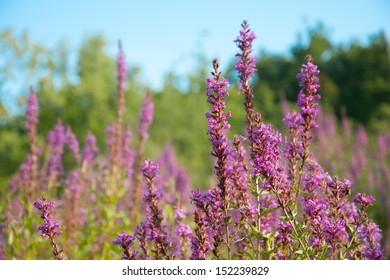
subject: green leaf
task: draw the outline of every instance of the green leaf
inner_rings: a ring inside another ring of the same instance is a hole
[[[305,197],[309,197],[308,198],[312,197],[312,194],[311,193],[302,191],[300,194]]]
[[[260,213],[260,217],[262,217],[269,214],[274,212],[275,211],[279,209],[281,209],[281,207],[279,206],[277,207],[265,210]]]
[[[262,234],[256,227],[251,224],[249,224],[249,231],[251,236],[254,237],[258,239],[262,238]]]
[[[353,243],[349,248],[348,246],[347,250],[350,251],[355,249],[362,244],[360,243]]]
[[[325,250],[324,251],[321,258],[322,260],[326,260],[330,257],[328,257],[329,252],[329,248],[325,248],[327,249]]]

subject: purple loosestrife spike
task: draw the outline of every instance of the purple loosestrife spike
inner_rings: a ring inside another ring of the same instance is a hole
[[[208,121],[208,130],[209,140],[212,146],[211,156],[212,155],[218,159],[214,168],[214,172],[218,178],[219,182],[218,186],[221,191],[222,198],[226,201],[227,197],[227,187],[228,187],[231,170],[231,163],[229,162],[230,152],[229,143],[226,134],[230,126],[227,120],[230,116],[230,112],[224,114],[224,110],[226,107],[226,101],[225,97],[228,93],[227,88],[229,84],[226,79],[220,80],[221,73],[218,70],[219,64],[216,58],[213,62],[214,72],[212,72],[213,78],[207,78],[207,86],[206,88],[207,100],[211,105],[211,111],[205,114]],[[226,207],[226,205],[222,205],[222,207]]]
[[[73,155],[78,162],[81,160],[80,151],[79,153],[80,148],[79,147],[79,143],[76,136],[75,135],[72,131],[70,127],[68,126],[65,133],[66,143],[71,151]]]
[[[47,143],[49,151],[51,155],[48,159],[45,164],[46,165],[45,172],[46,172],[45,176],[45,183],[50,186],[50,185],[55,183],[57,179],[63,172],[62,160],[62,156],[64,152],[64,148],[66,141],[65,129],[60,118],[58,120],[53,130],[49,131],[47,135]]]
[[[120,40],[118,44],[119,52],[117,60],[117,71],[118,85],[117,83],[118,89],[118,93],[120,92],[124,92],[125,88],[125,84],[127,77],[127,65],[125,59],[125,54],[123,51],[121,42]]]
[[[38,99],[32,87],[30,89],[30,94],[27,100],[26,117],[26,122],[25,124],[28,131],[31,132],[35,133],[36,126],[38,123]]]
[[[142,172],[144,177],[148,180],[151,181],[157,176],[159,168],[159,166],[157,163],[147,160],[145,160],[144,164],[141,168],[141,172]]]
[[[143,254],[142,259],[149,259],[147,260],[153,259],[149,256],[147,246],[147,239],[148,231],[149,231],[147,222],[142,222],[142,223],[138,225],[136,229],[135,236],[137,238],[139,247],[140,247],[143,252],[144,256]]]
[[[244,104],[246,112],[246,118],[248,123],[248,127],[252,127],[252,123],[254,115],[253,90],[250,85],[249,81],[251,77],[256,70],[255,63],[257,60],[256,56],[250,56],[252,51],[252,42],[256,37],[255,33],[250,31],[248,21],[244,21],[241,26],[240,34],[234,41],[237,45],[240,50],[241,51],[235,55],[240,58],[235,65],[235,69],[238,73],[238,76],[240,80],[240,91],[243,93],[245,100]]]
[[[58,120],[53,130],[49,131],[47,135],[47,143],[49,146],[53,154],[60,155],[64,154],[63,153],[64,146],[66,142],[66,138],[65,129],[60,118]]]
[[[30,94],[27,100],[26,117],[26,122],[25,124],[29,134],[30,142],[31,159],[30,164],[30,175],[29,182],[26,186],[25,192],[26,192],[27,201],[26,201],[28,205],[31,205],[32,195],[32,191],[35,184],[38,171],[38,160],[40,151],[37,145],[37,138],[36,134],[38,121],[38,99],[32,87],[30,87]]]
[[[291,225],[288,222],[280,220],[278,223],[277,231],[278,235],[276,236],[275,241],[281,244],[283,248],[286,248],[288,244],[293,242],[293,239],[291,238],[291,234],[293,234],[293,229]]]
[[[267,189],[273,187],[284,187],[286,183],[285,179],[282,175],[282,168],[280,165],[281,151],[279,146],[281,142],[281,134],[278,132],[272,129],[270,125],[265,124],[260,121],[256,121],[257,126],[253,132],[250,128],[249,131],[249,140],[254,144],[251,153],[253,156],[253,180],[255,181],[258,176],[264,177],[269,183],[262,186]]]
[[[115,158],[115,151],[116,153],[115,147],[116,143],[115,136],[115,127],[113,124],[109,124],[106,129],[107,140],[107,144],[109,152],[109,161],[111,169],[112,170],[113,170],[115,163],[114,164]]]
[[[175,244],[175,251],[176,251],[175,255],[180,255],[181,259],[185,259],[185,246],[187,245],[188,241],[192,239],[192,233],[191,228],[187,225],[183,223],[183,221],[186,217],[186,215],[182,210],[177,208],[174,213],[175,223],[175,230],[176,236],[174,240],[173,241]]]
[[[226,236],[226,240],[228,258],[230,258],[230,237],[228,223],[232,218],[228,215],[229,204],[232,196],[231,190],[232,166],[231,151],[228,139],[226,135],[230,127],[230,126],[227,120],[231,116],[230,112],[225,113],[224,110],[226,107],[226,99],[225,97],[228,93],[227,88],[229,84],[226,79],[221,79],[221,72],[219,72],[219,64],[217,59],[213,59],[213,67],[214,71],[212,73],[213,78],[209,78],[206,80],[207,84],[206,90],[207,100],[211,105],[211,110],[205,114],[208,121],[208,130],[209,140],[212,146],[211,155],[217,159],[214,169],[214,173],[218,179],[218,184],[217,186],[220,194],[216,195],[216,191],[210,194],[221,198],[221,204],[219,208],[221,212],[220,220],[212,223],[215,227],[215,231],[214,240],[214,249],[213,251],[216,257],[218,257],[218,247],[224,240],[221,235],[221,230],[217,229],[220,226],[224,226]]]
[[[166,228],[162,223],[163,219],[163,212],[160,210],[158,205],[160,200],[161,195],[157,192],[154,185],[154,181],[157,175],[159,167],[157,163],[146,160],[144,164],[141,168],[141,170],[146,181],[148,189],[144,196],[144,201],[146,205],[146,216],[148,228],[149,237],[149,241],[153,241],[154,251],[156,255],[156,259],[160,259],[161,257],[165,259],[170,259],[169,249],[170,245],[168,241],[167,235]]]
[[[114,159],[112,169],[114,173],[118,171],[119,166],[121,158],[122,136],[123,116],[125,108],[125,85],[127,74],[127,68],[125,59],[125,55],[123,51],[121,42],[119,41],[118,45],[119,51],[117,62],[117,121],[115,131],[115,135],[116,141],[114,145]]]
[[[140,116],[138,131],[139,135],[142,140],[145,140],[149,138],[148,129],[151,124],[153,120],[153,116],[154,106],[152,102],[151,97],[150,91],[147,91],[147,93],[143,101]]]
[[[289,180],[294,181],[297,171],[298,160],[298,156],[302,154],[303,151],[302,142],[299,138],[299,136],[302,133],[300,124],[301,122],[301,115],[295,112],[291,113],[287,113],[283,119],[285,126],[289,131],[289,140],[284,141],[285,148],[284,153],[285,159],[286,157],[288,161],[288,165],[289,171],[288,169]]]
[[[118,233],[118,238],[113,241],[113,245],[117,245],[122,248],[123,252],[121,259],[124,260],[135,260],[138,254],[136,251],[131,251],[131,246],[132,248],[135,239],[132,235],[126,234],[127,233],[123,231],[123,232]]]
[[[135,151],[131,149],[132,135],[132,133],[129,127],[127,127],[122,136],[122,145],[121,164],[125,170],[126,177],[129,179],[132,178],[133,174],[133,168],[135,160],[135,155],[136,157]]]
[[[47,202],[45,198],[43,197],[36,201],[33,205],[40,211],[41,217],[43,220],[42,224],[38,228],[38,230],[41,231],[41,236],[49,239],[52,247],[54,256],[56,260],[61,260],[64,258],[62,254],[62,250],[60,250],[58,246],[55,242],[55,237],[62,235],[62,232],[59,225],[57,221],[53,219],[52,214],[52,209],[54,205],[54,201]]]
[[[361,206],[362,210],[365,210],[368,206],[372,205],[375,200],[374,196],[367,194],[362,193],[358,193],[354,199],[353,201]]]
[[[320,95],[317,94],[317,90],[320,86],[319,83],[319,79],[317,76],[320,72],[317,66],[312,63],[313,61],[311,56],[307,54],[306,59],[307,63],[302,65],[301,72],[295,76],[301,79],[299,86],[301,87],[301,91],[299,92],[298,97],[297,106],[301,109],[300,113],[302,117],[304,126],[308,131],[316,126],[315,118],[318,114],[316,99],[320,99]]]
[[[207,208],[208,194],[200,192],[199,190],[192,190],[191,202],[195,205],[196,208],[194,212],[194,222],[196,223],[197,227],[193,236],[191,240],[191,250],[192,252],[190,258],[192,260],[205,260],[207,257],[211,248],[212,248],[207,236],[206,229],[209,225],[208,221],[206,219],[206,212],[208,212]]]
[[[369,220],[361,226],[358,230],[359,237],[363,244],[362,243],[363,250],[362,254],[363,258],[370,260],[384,260],[384,254],[381,248],[380,243],[381,237],[382,239],[381,231],[377,225],[373,221]]]
[[[96,143],[96,138],[93,134],[89,132],[86,137],[85,139],[85,143],[82,154],[82,158],[83,166],[87,167],[85,168],[90,168],[94,159],[98,153],[99,152]]]
[[[135,164],[135,168],[138,170],[141,166],[144,158],[145,144],[146,141],[149,137],[148,130],[153,120],[154,106],[152,102],[150,90],[147,90],[146,96],[143,100],[140,115],[138,127],[139,141],[138,151],[136,157]],[[140,196],[139,194],[139,190],[141,186],[142,178],[141,174],[137,171],[134,176],[134,180],[133,205],[139,205]]]

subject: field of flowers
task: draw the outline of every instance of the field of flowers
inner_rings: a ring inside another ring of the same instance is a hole
[[[7,190],[1,197],[0,244],[0,259],[190,259],[194,260],[215,259],[275,259],[280,260],[367,259],[372,260],[383,259],[390,251],[388,224],[390,204],[388,199],[389,171],[386,162],[390,135],[378,135],[377,151],[372,151],[363,127],[354,132],[344,118],[341,138],[335,119],[322,113],[320,109],[320,71],[315,63],[315,58],[308,54],[296,76],[301,90],[297,94],[296,110],[291,111],[285,103],[283,107],[285,130],[280,131],[263,121],[261,113],[255,110],[251,78],[256,70],[255,63],[257,59],[252,53],[252,42],[256,37],[245,20],[239,34],[234,41],[238,48],[236,70],[246,119],[243,135],[235,135],[229,140],[229,119],[235,117],[226,109],[229,98],[229,83],[223,76],[217,59],[212,60],[212,72],[205,85],[205,99],[209,104],[209,111],[204,113],[208,123],[207,135],[210,143],[210,156],[213,161],[214,179],[202,189],[195,189],[191,184],[188,173],[175,159],[174,147],[168,146],[157,159],[145,158],[145,146],[149,137],[148,129],[153,120],[154,107],[151,94],[147,93],[143,101],[137,129],[131,130],[124,122],[125,87],[127,67],[121,45],[117,59],[117,121],[106,128],[107,153],[99,152],[94,134],[85,131],[85,146],[81,147],[71,128],[60,120],[48,134],[44,143],[37,141],[39,126],[39,101],[32,86],[27,102],[25,122],[30,142],[30,152],[11,180]],[[67,171],[63,164],[64,158],[71,156],[75,167]],[[355,189],[353,182],[359,182],[359,186],[368,185],[363,189]],[[387,227],[380,229],[374,219]],[[371,210],[374,202],[382,205]]]

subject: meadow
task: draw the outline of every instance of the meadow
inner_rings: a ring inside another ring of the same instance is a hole
[[[117,61],[115,121],[105,127],[106,149],[100,151],[97,144],[98,138],[88,129],[84,131],[83,146],[69,125],[59,119],[43,140],[38,137],[40,120],[40,100],[32,85],[26,103],[25,128],[29,149],[24,161],[9,181],[1,196],[0,259],[187,259],[195,260],[218,259],[326,260],[347,259],[383,260],[390,252],[389,153],[390,133],[378,133],[371,144],[364,126],[353,126],[346,116],[342,115],[340,124],[335,116],[324,112],[321,106],[321,70],[316,63],[316,57],[308,53],[300,64],[300,71],[296,73],[296,83],[299,87],[294,107],[281,97],[282,129],[265,121],[261,108],[256,108],[253,78],[256,72],[257,57],[253,54],[252,43],[257,37],[245,20],[234,42],[238,48],[234,70],[235,79],[230,82],[222,71],[217,58],[210,63],[211,73],[203,84],[203,99],[208,109],[203,113],[208,128],[202,135],[209,140],[209,154],[205,160],[210,163],[212,176],[196,182],[208,182],[202,186],[193,184],[193,178],[204,175],[190,173],[177,158],[175,145],[167,145],[156,158],[149,158],[146,151],[150,138],[150,127],[155,120],[153,94],[147,90],[143,98],[136,126],[132,126],[125,120],[127,69],[124,53],[120,44]],[[238,134],[229,132],[236,116],[228,110],[231,102],[240,107],[244,120]],[[228,90],[233,86],[238,87],[238,92]],[[204,106],[191,106],[194,111]]]

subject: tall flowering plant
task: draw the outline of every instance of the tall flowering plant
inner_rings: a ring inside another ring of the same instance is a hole
[[[381,231],[366,212],[376,200],[372,195],[355,191],[351,181],[333,176],[317,160],[313,144],[321,129],[320,115],[319,70],[309,54],[297,75],[300,90],[297,94],[297,112],[284,111],[285,135],[263,120],[260,110],[255,105],[255,93],[250,81],[256,69],[256,56],[252,55],[252,44],[256,36],[245,20],[235,41],[239,49],[235,66],[239,80],[239,90],[243,97],[246,122],[243,135],[229,136],[231,113],[227,110],[229,82],[222,77],[217,58],[212,61],[212,73],[205,83],[205,97],[210,107],[206,116],[215,180],[210,180],[210,186],[191,191],[189,179],[184,169],[175,162],[171,148],[166,149],[156,162],[145,159],[145,146],[149,137],[148,130],[153,120],[154,107],[151,92],[147,93],[143,101],[138,126],[138,148],[133,147],[133,134],[128,124],[124,127],[126,65],[124,53],[120,45],[117,66],[118,90],[117,120],[107,128],[108,154],[99,153],[94,135],[88,131],[83,149],[73,131],[60,120],[48,134],[42,160],[36,137],[38,120],[38,99],[32,89],[27,101],[26,122],[31,151],[10,184],[10,193],[7,197],[6,222],[0,224],[0,258],[35,258],[37,239],[28,229],[38,220],[30,208],[34,205],[40,212],[42,223],[38,228],[42,237],[48,239],[55,259],[74,258],[88,258],[103,259],[115,257],[126,260],[143,259],[188,259],[195,260],[218,259],[311,259],[384,259],[381,243]],[[361,155],[356,155],[357,161],[351,174],[356,178],[364,165]],[[68,150],[74,159],[74,165],[69,171],[62,161]],[[366,144],[366,138],[362,130],[357,140],[361,146]],[[57,219],[53,218],[54,199],[58,204]],[[42,197],[33,203],[32,198],[43,194],[49,201]],[[384,139],[379,139],[381,149],[385,150]],[[25,244],[23,248],[16,247],[18,243]],[[60,235],[62,239],[60,248],[58,242]]]

